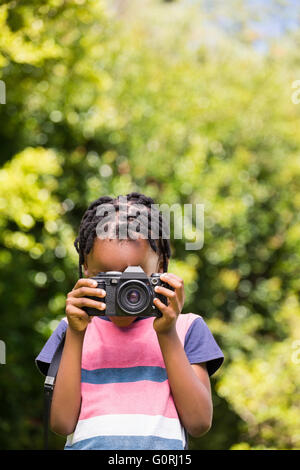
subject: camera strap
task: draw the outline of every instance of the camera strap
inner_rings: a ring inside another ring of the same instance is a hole
[[[49,421],[52,398],[56,377],[61,359],[62,354],[65,340],[65,334],[64,332],[62,338],[54,354],[51,362],[49,366],[46,378],[44,384],[44,450],[48,450]]]

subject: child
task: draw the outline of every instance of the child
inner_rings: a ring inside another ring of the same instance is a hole
[[[130,450],[151,449],[170,450],[187,448],[187,433],[197,438],[210,430],[213,412],[209,377],[220,367],[224,359],[223,354],[201,316],[192,313],[182,314],[185,298],[183,280],[175,274],[167,273],[169,259],[171,255],[169,240],[162,237],[164,218],[158,210],[160,238],[153,238],[149,222],[153,199],[137,192],[126,194],[127,206],[119,204],[119,198],[102,197],[91,203],[81,221],[79,232],[74,244],[79,254],[79,278],[66,300],[66,318],[62,320],[36,359],[37,365],[42,373],[46,374],[54,352],[61,340],[62,334],[66,332],[64,348],[55,384],[50,415],[50,426],[54,432],[67,436],[66,449],[101,449]],[[103,313],[105,292],[95,287],[95,282],[91,278],[101,271],[123,271],[129,266],[141,266],[148,276],[154,273],[162,273],[161,279],[175,290],[160,286],[155,287],[156,293],[166,295],[168,306],[156,297],[153,302],[162,313],[162,317],[118,316],[88,316],[82,307],[94,307]],[[146,208],[149,237],[141,238],[136,230],[136,236],[123,239],[111,237],[112,228],[122,229],[117,220],[125,214],[127,221],[135,217],[129,213],[138,204]],[[105,218],[96,211],[102,204],[116,209],[118,215],[109,218],[107,238],[98,236],[99,225]],[[99,297],[99,301],[86,297]],[[84,278],[81,272],[84,265]]]

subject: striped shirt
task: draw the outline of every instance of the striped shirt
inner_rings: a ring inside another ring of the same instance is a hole
[[[171,391],[163,358],[153,325],[154,317],[143,318],[139,317],[128,327],[118,327],[106,317],[95,317],[88,326],[85,334],[82,355],[81,394],[82,399],[80,413],[76,427],[73,433],[67,437],[65,450],[90,449],[130,450],[154,449],[167,450],[184,449],[186,444],[186,435],[175,406]],[[206,362],[208,372],[211,376],[222,364],[224,356],[205,322],[198,314],[179,314],[176,324],[176,329],[190,363]],[[64,318],[52,335],[35,361],[40,370],[45,373],[67,324]]]

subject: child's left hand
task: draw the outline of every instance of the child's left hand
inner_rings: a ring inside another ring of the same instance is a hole
[[[162,312],[163,316],[159,318],[154,319],[153,326],[157,334],[163,334],[168,333],[176,329],[175,328],[178,315],[181,313],[184,303],[185,299],[184,288],[184,283],[182,279],[174,274],[170,273],[165,273],[160,276],[160,278],[162,281],[167,283],[174,288],[174,291],[161,286],[155,286],[154,291],[167,297],[168,301],[168,305],[166,305],[161,301],[157,298],[154,298],[153,302],[158,309]]]

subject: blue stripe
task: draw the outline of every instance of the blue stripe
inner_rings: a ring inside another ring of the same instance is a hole
[[[78,442],[71,446],[65,446],[64,450],[183,450],[183,443],[181,440],[173,439],[168,439],[155,436],[96,436],[96,437],[85,439]]]
[[[81,381],[84,383],[97,384],[120,383],[136,382],[146,380],[156,382],[162,382],[167,380],[167,374],[165,368],[153,366],[135,366],[137,367],[115,368],[106,368],[90,370],[84,369],[81,370]]]

